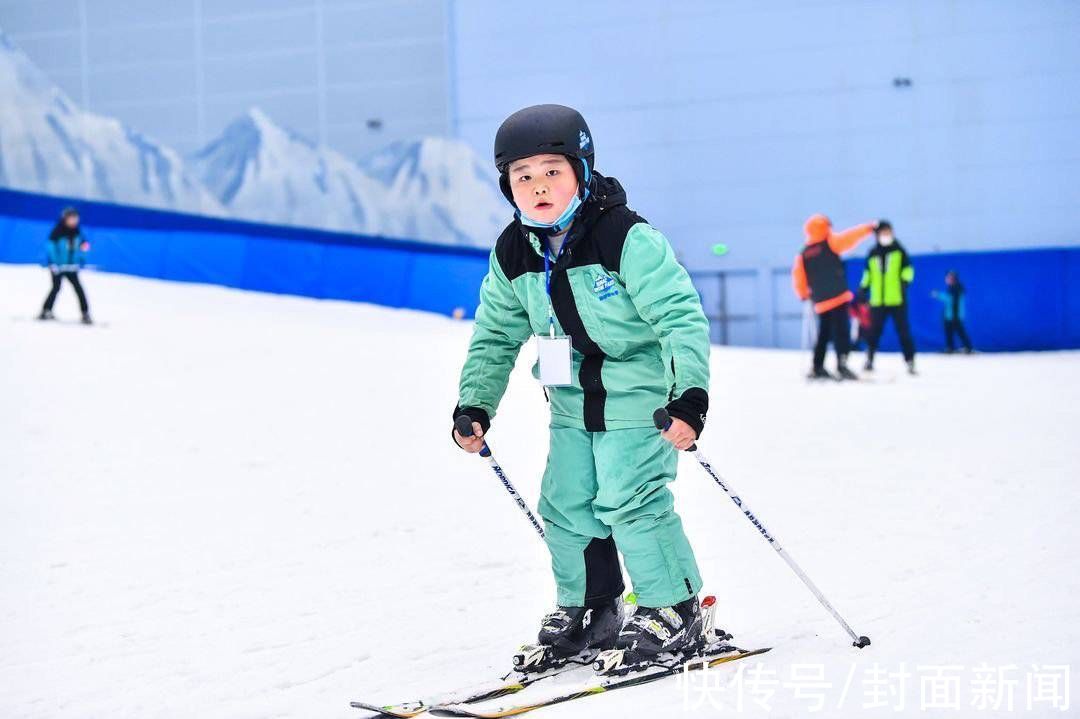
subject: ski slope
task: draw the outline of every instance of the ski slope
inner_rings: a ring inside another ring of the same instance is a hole
[[[97,327],[31,321],[49,285],[42,268],[0,266],[0,717],[22,717],[361,717],[349,699],[395,701],[488,678],[501,670],[518,643],[531,639],[554,594],[543,546],[480,459],[457,450],[449,439],[450,415],[469,324],[411,311],[83,273]],[[720,622],[746,647],[773,646],[758,668],[780,683],[767,704],[776,716],[804,716],[823,693],[823,716],[860,715],[873,665],[911,678],[889,685],[906,713],[916,713],[932,667],[960,666],[960,707],[935,716],[1068,715],[1044,702],[1026,710],[1030,667],[1071,664],[1071,699],[1076,702],[1080,633],[1076,548],[1080,539],[1080,353],[920,358],[921,377],[903,376],[898,356],[884,355],[874,384],[806,384],[804,353],[713,348],[713,408],[701,447],[859,633],[869,634],[874,645],[859,651],[688,455],[683,457],[675,495],[709,590],[718,596]],[[489,439],[504,468],[534,507],[546,449],[544,397],[520,365]],[[707,696],[674,680],[543,710],[546,717],[712,716],[735,697],[735,663]],[[969,689],[978,666],[1016,666],[1014,712],[974,709]],[[799,665],[818,665],[829,690],[800,689]],[[66,283],[56,309],[61,319],[77,318],[74,297]],[[767,715],[746,693],[744,716]]]

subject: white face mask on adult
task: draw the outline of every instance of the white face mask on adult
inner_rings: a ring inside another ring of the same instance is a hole
[[[881,245],[888,246],[892,244],[894,240],[893,236],[890,234],[881,234],[878,239]]]

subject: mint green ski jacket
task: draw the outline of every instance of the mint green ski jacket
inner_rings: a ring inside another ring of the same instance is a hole
[[[546,388],[553,425],[597,431],[651,426],[654,410],[667,406],[671,415],[687,421],[700,435],[708,407],[709,357],[710,351],[709,324],[694,286],[663,235],[626,206],[626,195],[618,181],[597,174],[595,188],[568,232],[561,254],[552,265],[550,304],[545,279],[545,237],[516,219],[501,233],[490,256],[488,272],[482,284],[474,328],[460,380],[457,413],[466,412],[486,428],[496,412],[521,346],[533,336],[549,334],[549,311],[553,309],[557,334],[571,337],[574,385]]]

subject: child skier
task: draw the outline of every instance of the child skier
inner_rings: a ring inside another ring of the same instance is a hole
[[[859,225],[839,233],[833,233],[830,219],[818,213],[808,219],[804,226],[806,241],[804,248],[796,257],[792,269],[792,281],[796,295],[802,300],[812,300],[814,310],[818,318],[818,332],[813,354],[813,365],[809,375],[811,379],[833,378],[823,367],[829,340],[833,342],[837,358],[837,372],[840,378],[853,380],[858,378],[847,366],[850,339],[849,335],[848,304],[854,296],[848,287],[840,255],[854,248],[878,226],[876,222]]]
[[[914,267],[906,250],[894,236],[891,224],[882,219],[876,230],[877,242],[868,255],[860,286],[868,291],[871,310],[872,325],[869,335],[865,371],[873,371],[874,358],[886,320],[891,316],[898,335],[909,374],[915,375],[915,348],[910,329],[907,304],[907,289],[914,279]]]
[[[867,342],[872,325],[871,310],[869,302],[868,292],[864,289],[860,289],[850,304],[849,311],[852,322],[852,349],[860,349]]]
[[[932,291],[931,295],[943,303],[943,319],[946,343],[946,353],[955,353],[955,335],[959,336],[966,354],[971,354],[973,350],[972,344],[965,330],[964,323],[966,313],[965,302],[965,290],[955,270],[950,270],[945,276],[946,288],[945,292]]]
[[[496,134],[494,152],[502,190],[515,209],[514,219],[498,237],[481,290],[475,325],[461,377],[455,417],[463,413],[473,420],[474,437],[453,436],[465,451],[478,452],[504,392],[520,346],[535,334],[539,358],[532,372],[544,385],[551,409],[549,452],[539,504],[557,590],[556,609],[544,617],[537,641],[554,657],[568,657],[587,650],[624,649],[624,663],[643,662],[661,652],[693,651],[705,641],[697,596],[703,582],[667,485],[676,475],[678,449],[687,449],[702,433],[708,407],[710,329],[694,287],[664,236],[629,208],[620,182],[595,172],[593,136],[579,112],[560,105],[537,105],[520,110],[505,120]],[[618,552],[623,556],[639,606],[624,627],[620,599],[624,588]],[[666,407],[674,421],[669,429],[659,434],[651,418],[658,407]]]
[[[68,279],[77,295],[84,324],[92,324],[86,296],[78,276],[78,271],[84,266],[89,244],[81,234],[79,213],[75,208],[69,207],[64,209],[59,220],[50,233],[47,248],[47,261],[53,284],[37,319],[44,320],[54,320],[53,307],[64,278]]]

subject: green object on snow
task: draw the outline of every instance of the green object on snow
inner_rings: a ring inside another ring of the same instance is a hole
[[[722,243],[718,243],[712,246],[712,250],[713,254],[718,256],[722,256],[727,254],[729,250],[728,246]]]

